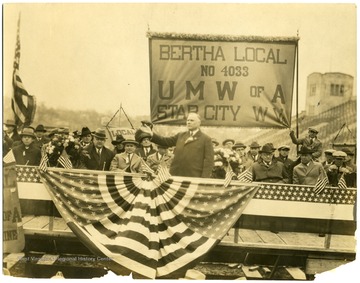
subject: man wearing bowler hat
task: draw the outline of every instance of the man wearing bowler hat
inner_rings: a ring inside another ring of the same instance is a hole
[[[93,137],[93,142],[81,150],[80,154],[81,162],[81,166],[91,170],[109,171],[112,159],[115,155],[112,150],[109,149],[104,146],[106,139],[106,134],[105,129],[98,128],[92,135]]]
[[[252,171],[253,181],[257,182],[278,183],[287,183],[289,178],[283,163],[276,161],[273,157],[274,153],[273,148],[269,145],[264,145],[259,151],[260,157],[258,161],[254,162],[249,170]]]
[[[113,150],[115,154],[123,153],[125,151],[124,146],[122,143],[125,139],[121,134],[117,134],[115,140],[114,140],[111,142],[114,146],[114,150]]]
[[[259,155],[260,145],[255,141],[253,141],[249,146],[249,150],[246,154],[246,160],[244,164],[243,164],[245,168],[246,169],[250,168],[254,162],[258,161],[259,157]]]
[[[322,180],[326,175],[325,170],[320,162],[313,161],[313,150],[306,147],[302,146],[301,150],[297,153],[300,155],[300,164],[296,165],[293,170],[293,184],[308,185],[315,185],[320,177]]]
[[[6,134],[13,142],[16,141],[20,141],[21,139],[21,138],[17,130],[17,127],[14,121],[9,119],[4,123],[5,127],[4,129],[6,133]]]
[[[122,171],[130,173],[139,173],[141,172],[142,164],[142,158],[138,155],[135,152],[138,145],[138,142],[133,139],[125,139],[122,143],[124,147],[125,151],[125,152],[118,154],[116,154],[111,163],[110,171]]]
[[[156,153],[156,149],[153,148],[151,140],[151,134],[147,133],[142,133],[136,136],[136,140],[139,144],[141,146],[136,149],[136,154],[140,156],[144,161],[146,161],[148,156],[152,154]]]
[[[92,138],[92,133],[88,127],[83,127],[80,136],[80,146],[83,148],[90,145],[92,141],[93,137]]]
[[[13,152],[15,159],[17,165],[39,166],[38,165],[40,164],[41,156],[41,152],[40,148],[35,145],[34,142],[36,138],[33,128],[28,127],[23,129],[20,135],[21,139],[21,144],[18,145],[13,148]]]
[[[48,143],[51,140],[46,136],[46,132],[47,132],[45,128],[42,124],[40,124],[35,128],[35,132],[36,138],[34,142],[34,144],[40,148],[40,149],[42,148],[44,144]]]

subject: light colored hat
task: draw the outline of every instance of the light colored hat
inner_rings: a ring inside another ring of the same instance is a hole
[[[233,144],[235,144],[235,140],[231,139],[225,139],[222,143],[222,145],[225,145],[226,143],[231,142]]]
[[[347,154],[345,152],[341,151],[336,151],[334,152],[333,153],[333,157],[338,158],[343,158],[347,157]]]
[[[314,128],[312,128],[312,127],[308,129],[308,131],[315,132],[317,135],[318,131],[318,130]]]
[[[124,139],[126,140],[122,141],[122,144],[125,144],[123,145],[128,144],[134,144],[136,146],[139,144],[136,140],[132,139]]]
[[[206,279],[206,275],[199,271],[194,269],[188,269],[186,273],[184,278],[180,278],[180,279],[191,280],[204,280]]]
[[[282,145],[277,149],[279,150],[283,150],[281,149],[286,150],[290,150],[290,146],[286,145]]]
[[[93,136],[100,139],[106,139],[106,134],[105,129],[98,128],[97,130],[96,128],[96,131],[92,133]]]
[[[7,126],[14,126],[15,128],[16,125],[14,120],[7,119],[5,123],[3,123]]]
[[[246,145],[244,143],[240,142],[236,142],[234,146],[232,148],[234,149],[241,148],[245,149],[246,147]]]
[[[23,136],[29,136],[35,138],[36,138],[34,131],[34,129],[32,128],[24,128],[20,134],[21,138]]]

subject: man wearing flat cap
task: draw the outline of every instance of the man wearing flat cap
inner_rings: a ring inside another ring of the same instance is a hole
[[[333,149],[328,149],[324,151],[325,161],[322,162],[322,164],[325,169],[331,165],[333,164],[333,152],[335,152],[335,150]]]
[[[23,128],[22,132],[20,134],[21,139],[21,143],[13,148],[13,152],[16,162],[17,166],[18,165],[39,166],[41,159],[41,152],[40,148],[35,145],[34,141],[36,138],[34,131],[34,129],[29,127],[30,128]]]
[[[260,157],[258,161],[254,162],[249,170],[251,170],[253,178],[253,181],[257,182],[278,183],[288,183],[288,177],[283,163],[276,161],[273,157],[274,153],[272,147],[268,145],[264,145],[259,151]]]
[[[283,163],[286,170],[287,174],[289,178],[289,183],[292,183],[292,177],[293,165],[294,161],[288,157],[290,150],[290,146],[286,145],[282,145],[277,149],[279,154],[278,155],[275,159],[276,160]]]
[[[111,162],[111,165],[110,170],[113,171],[121,171],[131,173],[139,173],[141,172],[142,164],[142,159],[138,154],[137,156],[136,151],[138,144],[137,140],[131,139],[125,139],[122,143],[124,147],[125,151],[122,153],[116,154]]]
[[[352,169],[353,168],[347,167],[345,163],[347,155],[345,152],[341,151],[337,151],[333,152],[333,154],[334,159],[333,164],[327,167],[326,171],[329,181],[330,185],[334,187],[338,187],[338,183],[341,177],[344,176],[344,178],[348,187],[355,187],[357,183],[353,184],[356,180],[355,174]],[[353,174],[353,178],[349,177]]]
[[[320,176],[321,180],[326,177],[326,173],[321,163],[314,161],[312,157],[313,155],[313,150],[303,146],[298,153],[300,156],[300,160],[301,160],[300,164],[296,165],[293,170],[293,184],[308,185],[315,185]]]
[[[80,151],[81,164],[79,168],[84,167],[90,170],[94,170],[109,171],[111,163],[115,155],[112,150],[109,149],[104,146],[106,139],[106,134],[105,129],[99,128],[92,134],[93,138],[93,142],[91,143]]]
[[[317,137],[318,132],[319,131],[314,128],[309,128],[308,130],[308,134],[306,137],[297,139],[293,130],[290,130],[290,137],[293,143],[297,145],[305,146],[307,148],[312,150],[312,156],[315,161],[318,161],[322,154],[322,143]]]

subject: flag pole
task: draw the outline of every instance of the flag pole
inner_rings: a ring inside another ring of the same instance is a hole
[[[299,135],[299,96],[298,92],[299,78],[299,42],[297,39],[296,46],[296,136],[298,139]],[[296,148],[297,146],[297,153],[299,150],[299,146],[297,143]],[[299,30],[297,30],[297,37],[299,37]]]

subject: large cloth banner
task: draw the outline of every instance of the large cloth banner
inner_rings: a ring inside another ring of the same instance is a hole
[[[150,47],[151,103],[151,119],[155,124],[184,125],[188,112],[195,112],[201,115],[203,126],[252,127],[266,127],[283,128],[290,127],[293,95],[296,52],[298,38],[255,38],[245,37],[231,38],[191,36],[171,34],[148,34]]]
[[[210,184],[208,179],[175,177],[168,175],[167,179],[160,182],[153,180],[145,180],[138,174],[117,173],[100,171],[70,170],[48,168],[48,172],[39,172],[42,181],[62,216],[77,237],[93,252],[99,256],[108,258],[110,262],[106,262],[113,271],[117,273],[124,267],[149,278],[166,278],[194,265],[213,247],[218,244],[237,220],[258,189],[258,185],[252,184],[238,184],[224,188],[224,180],[212,180]]]

